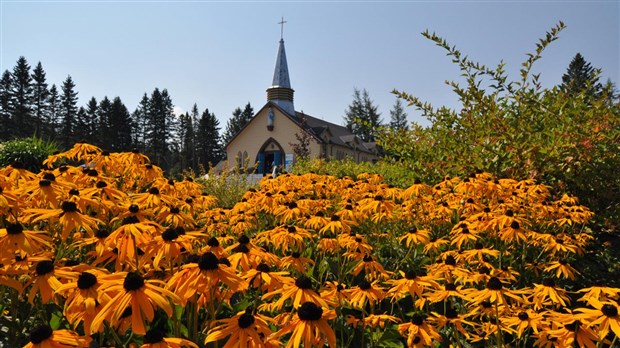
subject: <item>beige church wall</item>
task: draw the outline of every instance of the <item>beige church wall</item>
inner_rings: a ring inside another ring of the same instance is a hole
[[[260,110],[250,122],[229,144],[227,148],[227,159],[229,167],[236,166],[237,154],[247,152],[247,156],[249,167],[256,164],[258,152],[263,145],[269,138],[273,138],[282,148],[286,155],[294,152],[290,143],[296,143],[295,133],[299,133],[300,129],[296,124],[276,108],[272,108],[274,114],[273,131],[267,130],[267,122],[269,111],[268,107]],[[320,145],[315,141],[311,141],[311,151],[313,155],[320,152]]]

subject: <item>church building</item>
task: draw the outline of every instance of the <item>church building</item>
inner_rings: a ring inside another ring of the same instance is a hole
[[[334,124],[312,116],[296,111],[294,107],[294,91],[291,86],[283,38],[279,44],[272,84],[267,90],[267,102],[255,115],[225,146],[229,168],[248,165],[251,169],[254,165],[257,174],[264,174],[271,173],[274,165],[287,171],[296,159],[292,144],[299,143],[295,134],[308,134],[310,138],[310,158],[343,159],[348,158],[357,162],[372,161],[378,159],[375,143],[362,142],[360,138],[350,132],[346,127]]]

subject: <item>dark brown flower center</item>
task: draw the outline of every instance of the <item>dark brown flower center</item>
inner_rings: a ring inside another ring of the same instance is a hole
[[[217,247],[221,245],[216,237],[212,237],[208,240],[207,245],[211,247]]]
[[[238,242],[241,244],[248,244],[250,241],[249,237],[245,235],[243,235],[239,237]]]
[[[96,188],[104,188],[108,186],[108,184],[104,181],[98,181],[96,184]]]
[[[448,255],[445,260],[444,263],[447,265],[454,266],[456,265],[456,261],[454,257],[452,255]]]
[[[167,228],[162,234],[162,239],[169,242],[174,240],[179,236],[177,232],[174,228]]]
[[[61,208],[65,213],[78,212],[80,212],[79,211],[75,202],[66,201],[61,204]]]
[[[265,263],[260,263],[256,268],[257,271],[265,273],[269,273],[270,271],[270,267]]]
[[[79,289],[85,290],[90,288],[96,284],[97,282],[97,277],[91,273],[87,272],[82,272],[78,278],[77,285]]]
[[[218,259],[216,255],[211,252],[205,252],[200,258],[200,262],[199,260],[198,265],[200,269],[205,271],[218,269],[219,260]]]
[[[456,291],[457,288],[455,284],[453,283],[449,283],[445,285],[445,290],[450,291]]]
[[[51,272],[54,270],[54,265],[52,261],[48,260],[38,262],[35,270],[36,270],[37,275],[42,276]]]
[[[417,313],[412,316],[411,322],[416,325],[419,326],[423,324],[425,319],[425,316],[421,314]]]
[[[305,302],[298,308],[298,316],[300,320],[309,321],[313,321],[321,319],[323,312],[322,308],[311,302]]]
[[[159,189],[156,187],[151,187],[148,192],[149,192],[149,194],[155,195],[159,195],[160,193]]]
[[[163,333],[160,330],[156,329],[152,329],[148,331],[147,332],[144,337],[144,344],[155,344],[163,341],[164,337]]]
[[[490,290],[498,291],[502,289],[503,287],[502,283],[501,282],[497,277],[494,276],[490,278],[486,285],[486,288]]]
[[[51,186],[51,181],[47,179],[43,179],[39,181],[39,186],[42,187],[47,187]]]
[[[367,281],[364,279],[358,285],[361,290],[367,290],[371,288],[371,284]]]
[[[300,277],[296,279],[295,284],[298,288],[303,289],[312,289],[312,283],[311,279],[305,276],[300,276]]]
[[[516,221],[512,221],[511,225],[509,226],[513,229],[518,229],[520,228],[520,224]]]
[[[405,273],[405,278],[409,280],[413,280],[417,278],[417,274],[414,270],[410,270]]]
[[[30,333],[30,341],[34,344],[38,344],[42,342],[52,336],[53,332],[52,328],[48,325],[47,324],[43,324],[43,325],[38,326],[31,330]]]
[[[555,282],[553,278],[548,278],[550,277],[543,279],[543,285],[549,287],[555,287]]]
[[[21,224],[17,223],[18,224],[13,224],[11,223],[6,226],[7,233],[10,235],[17,235],[22,233],[23,231],[23,227]]]
[[[610,317],[614,317],[618,316],[618,311],[617,307],[611,304],[606,304],[601,307],[601,311],[605,316]]]
[[[255,316],[250,313],[243,313],[238,319],[238,326],[243,329],[250,327],[255,321]]]
[[[129,272],[126,276],[126,277],[124,281],[123,286],[126,291],[132,291],[137,290],[141,288],[145,285],[145,282],[142,276],[136,272]]]
[[[518,315],[518,319],[522,321],[525,321],[529,319],[529,314],[528,316],[527,312],[520,312]]]
[[[180,209],[177,207],[171,207],[170,209],[170,213],[173,214],[178,214],[180,213]]]

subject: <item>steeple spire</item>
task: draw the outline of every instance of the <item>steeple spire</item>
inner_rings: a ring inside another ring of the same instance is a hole
[[[294,91],[291,87],[287,63],[283,37],[283,26],[286,21],[282,18],[281,22],[277,23],[281,25],[281,38],[279,45],[276,61],[272,84],[267,90],[267,100],[273,102],[279,106],[291,116],[295,116],[293,100]]]

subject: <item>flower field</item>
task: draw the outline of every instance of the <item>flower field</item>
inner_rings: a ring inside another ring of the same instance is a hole
[[[387,186],[379,175],[368,173],[356,178],[311,174],[265,177],[258,188],[248,190],[234,206],[220,207],[217,198],[204,192],[199,179],[170,180],[144,156],[137,153],[110,153],[80,142],[69,151],[51,156],[44,163],[49,169],[34,174],[16,164],[0,169],[0,295],[0,346],[13,347],[337,347],[601,347],[614,346],[620,333],[619,289],[580,282],[579,263],[591,238],[587,225],[593,214],[570,196],[553,196],[549,187],[530,181],[499,179],[483,172],[430,184],[416,182],[404,189]]]

